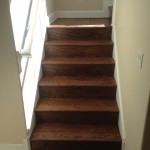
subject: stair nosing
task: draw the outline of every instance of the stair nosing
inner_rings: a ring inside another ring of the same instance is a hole
[[[62,45],[84,45],[82,46],[87,45],[89,45],[87,46],[92,45],[113,45],[113,44],[112,40],[49,40],[45,42],[45,46],[54,45],[59,45],[57,46]]]
[[[96,87],[115,87],[117,86],[114,77],[94,77],[96,76],[92,77],[91,76],[89,77],[85,76],[81,77],[69,76],[55,76],[51,77],[45,76],[44,77],[43,76],[39,82],[39,86],[60,86],[64,87],[65,85],[65,87],[69,86],[76,87],[89,87],[87,86]],[[108,82],[109,79],[110,81],[111,79],[112,83]],[[94,79],[98,78],[97,79],[97,80]],[[53,80],[53,84],[52,82]],[[98,82],[100,83],[97,83]]]
[[[63,112],[109,112],[118,113],[119,111],[116,101],[110,100],[90,99],[91,100],[83,99],[73,99],[65,98],[67,99],[55,98],[44,98],[46,99],[39,100],[39,101],[35,109],[36,112],[58,112],[56,111]],[[40,105],[44,104],[42,103],[46,103],[47,104],[47,108],[39,108],[41,107],[45,107]],[[87,103],[90,102],[93,106],[93,104],[95,105],[92,109],[90,104],[86,106],[86,102]],[[75,107],[73,109],[72,105],[68,110],[67,108],[69,107],[70,103],[71,102],[73,103],[71,104]],[[80,100],[81,103],[83,105],[78,105]],[[65,106],[65,109],[61,107],[63,106]],[[104,107],[105,107],[105,108],[105,110],[101,108]],[[51,102],[53,103],[50,104],[50,102]],[[110,103],[108,105],[106,104]],[[54,107],[51,106],[54,105]],[[107,109],[105,106],[107,106]],[[89,108],[89,109],[86,108],[90,107]],[[96,107],[97,104],[97,109]],[[55,102],[55,106],[54,104]],[[49,105],[48,103],[49,102]],[[64,105],[63,104],[64,102]]]
[[[113,125],[102,125],[80,124],[76,124],[58,123],[39,123],[41,124],[37,124],[33,133],[31,137],[31,141],[41,141],[45,140],[52,141],[56,140],[59,141],[89,141],[93,142],[95,141],[99,142],[101,141],[112,142],[120,142],[121,140],[121,138],[119,134],[119,128]],[[99,136],[97,138],[88,136],[90,137],[87,138],[83,137],[80,137],[76,138],[77,135],[79,135],[79,137],[81,132],[85,134],[85,135],[89,133],[92,134]],[[40,133],[44,135],[45,134],[47,134],[47,137],[46,136],[41,138],[41,137],[35,137],[36,133],[39,136]],[[43,126],[47,126],[47,129],[41,130],[37,129]],[[67,134],[70,136],[68,137],[65,136],[65,139],[60,133],[60,132],[65,133],[62,135]],[[101,135],[105,134],[106,133],[107,133],[107,136],[106,138],[106,134],[105,137]],[[52,133],[55,134],[55,138],[51,135]],[[77,134],[73,137],[72,133],[73,133]],[[111,134],[113,135],[112,137],[109,137],[108,135],[112,135]],[[75,131],[78,131],[79,129],[80,133]],[[114,137],[114,131],[116,134]],[[56,134],[58,134],[58,137],[56,137]],[[57,127],[57,126],[59,126],[58,130]],[[72,137],[72,139],[68,138],[71,137]],[[48,135],[50,133],[51,133],[49,136]],[[49,128],[51,127],[52,129]],[[53,129],[54,131],[51,130]],[[111,131],[110,129],[111,127]],[[113,132],[112,131],[113,128]]]
[[[54,58],[50,57],[45,57],[42,63],[42,65],[57,64],[75,65],[73,64],[81,65],[79,64],[86,65],[86,64],[89,65],[113,65],[115,64],[114,59],[111,57],[84,57],[84,59],[83,61],[83,57],[75,57],[71,58],[65,57],[58,57]],[[95,59],[97,60],[94,60]]]
[[[62,28],[69,29],[78,29],[85,28],[83,29],[88,28],[97,28],[95,29],[100,28],[112,28],[111,24],[110,26],[94,25],[51,25],[47,27],[47,30],[52,29],[64,29]]]

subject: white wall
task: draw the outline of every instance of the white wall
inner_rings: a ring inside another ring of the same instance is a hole
[[[46,11],[47,11],[46,6],[45,0],[38,0],[40,1],[35,1],[38,3],[36,13],[35,23],[33,34],[33,38],[31,42],[31,48],[30,55],[31,53],[31,58],[25,58],[29,60],[27,60],[27,66],[26,73],[24,79],[24,83],[22,86],[22,90],[24,103],[26,120],[26,125],[28,130],[30,131],[29,134],[31,134],[33,128],[35,123],[34,112],[34,108],[36,104],[39,99],[38,87],[38,83],[40,79],[41,75],[41,63],[43,56],[44,40],[45,42],[46,27],[48,24],[48,19]]]
[[[118,82],[120,84],[121,96],[121,101],[123,110],[123,114],[125,125],[126,140],[125,141],[125,150],[141,150],[143,136],[146,116],[149,97],[150,85],[150,70],[149,66],[150,62],[150,46],[149,42],[150,36],[150,29],[149,31],[150,23],[149,14],[150,4],[150,0],[142,0],[144,1],[136,0],[124,0],[118,1],[116,0],[116,10],[115,15],[114,28],[116,35],[116,47],[115,51],[118,58],[116,61],[117,69],[120,79]],[[137,64],[137,53],[138,49],[144,53],[144,57],[142,69],[139,68]]]
[[[23,39],[25,30],[26,28],[26,24],[28,13],[29,6],[30,2],[30,0],[23,1],[17,0],[11,0],[11,1],[9,0],[10,4],[10,8],[11,16],[12,23],[14,36],[16,49],[19,51],[21,50],[22,44]]]
[[[25,120],[23,104],[21,90],[20,82],[19,77],[19,73],[16,55],[12,29],[10,16],[9,9],[9,4],[7,0],[1,0],[0,9],[0,61],[0,144],[22,144],[24,138],[26,138],[26,131]]]
[[[12,19],[13,30],[15,42],[16,50],[20,52],[22,55],[26,55],[27,56],[31,55],[32,44],[35,27],[35,25],[37,17],[39,1],[38,0],[34,1],[32,1],[31,7],[31,11],[29,17],[28,23],[27,26],[29,27],[26,37],[24,34],[26,27],[28,12],[29,10],[30,0],[23,1],[23,2],[19,0],[11,0],[10,5],[11,21]],[[24,47],[22,50],[21,48],[23,40],[25,40],[24,43]],[[26,39],[23,39],[24,38]]]
[[[109,11],[108,7],[113,5],[113,0],[47,0],[47,5],[48,13],[51,23],[54,19],[59,18],[108,18],[109,16]]]
[[[103,8],[103,0],[55,0],[55,3],[56,11],[95,11],[102,10]]]
[[[54,13],[55,11],[55,0],[46,0],[47,9],[47,13],[48,15]]]

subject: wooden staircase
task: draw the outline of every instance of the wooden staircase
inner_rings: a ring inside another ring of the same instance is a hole
[[[31,149],[34,150],[121,150],[121,139],[118,127],[118,118],[119,112],[115,98],[116,96],[116,83],[114,79],[114,69],[115,63],[112,57],[113,44],[111,40],[111,32],[112,28],[111,26],[103,27],[88,27],[54,26],[49,26],[47,30],[48,39],[45,43],[45,58],[42,63],[43,76],[39,83],[40,98],[35,109],[36,119],[36,125],[30,139],[31,143]]]

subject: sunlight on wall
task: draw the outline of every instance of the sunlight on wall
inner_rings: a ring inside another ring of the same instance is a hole
[[[24,87],[22,91],[23,95],[24,104],[25,112],[26,121],[27,129],[30,127],[30,123],[32,118],[32,110],[34,105],[34,101],[33,101],[35,93],[36,86],[36,82],[34,80],[34,71],[33,60],[30,58],[26,58],[29,59],[28,63],[28,67],[26,72],[25,81],[23,87]]]
[[[23,56],[21,60],[21,67],[22,71],[20,75],[24,105],[26,122],[27,129],[31,128],[33,113],[34,107],[38,98],[38,83],[40,76],[41,59],[42,59],[44,41],[45,39],[46,27],[49,23],[49,20],[47,16],[47,11],[46,4],[45,0],[36,0],[38,1],[33,1],[32,8],[30,16],[29,25],[30,23],[30,29],[27,35],[26,44],[25,42],[25,47],[22,51]],[[11,0],[10,3],[10,9],[14,35],[16,47],[16,50],[20,51],[23,36],[26,23],[27,16],[30,0],[23,1],[17,0]],[[31,55],[31,57],[26,57],[27,55]]]
[[[21,71],[20,76],[21,86],[25,85],[24,84],[25,76],[28,63],[28,58],[21,58]]]
[[[27,68],[24,75],[24,84],[22,88],[23,96],[25,111],[26,121],[27,129],[30,129],[32,124],[32,119],[33,115],[34,107],[39,97],[38,96],[38,83],[40,76],[40,71],[41,63],[43,52],[44,41],[45,39],[46,27],[48,23],[45,0],[40,0],[37,9],[38,7],[36,14],[36,22],[35,22],[33,38],[31,49],[31,58],[25,58],[28,59]]]
[[[22,0],[11,0],[10,5],[10,9],[11,17],[13,28],[14,36],[15,40],[16,50],[20,51],[23,37],[24,32],[26,24],[26,22],[28,11],[30,0],[20,1]]]

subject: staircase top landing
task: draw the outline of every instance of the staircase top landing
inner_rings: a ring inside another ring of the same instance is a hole
[[[51,23],[50,27],[110,27],[111,25],[110,19],[108,18],[60,18],[56,19],[53,23]]]

